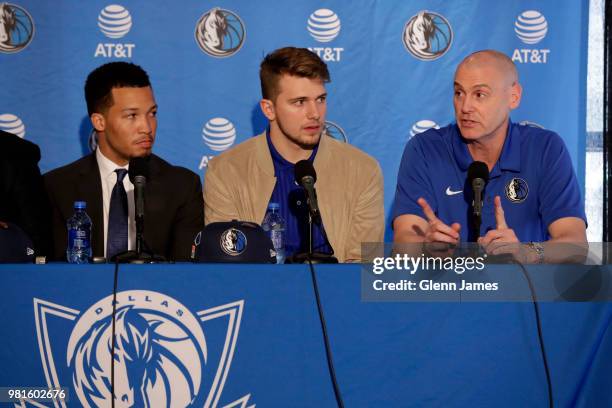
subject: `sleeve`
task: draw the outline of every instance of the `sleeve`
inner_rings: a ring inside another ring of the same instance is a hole
[[[553,133],[548,144],[546,144],[542,162],[542,167],[540,179],[539,209],[542,219],[546,226],[561,218],[568,217],[576,217],[582,219],[587,222],[585,213],[584,204],[576,177],[569,154],[562,139],[558,135]]]
[[[419,141],[422,135],[417,135],[408,142],[403,153],[397,178],[397,184],[395,196],[391,212],[391,225],[393,225],[393,220],[400,215],[411,214],[425,218],[423,211],[417,202],[418,198],[423,197],[429,204],[436,214],[438,207],[430,180],[428,164]]]
[[[232,178],[226,176],[222,178],[223,171],[219,168],[217,159],[213,159],[209,163],[205,176],[204,187],[204,204],[205,224],[207,225],[212,222],[229,221],[233,219],[240,219],[236,205],[228,185],[227,180]]]
[[[345,262],[361,262],[361,244],[367,242],[383,242],[385,225],[384,216],[384,201],[383,178],[381,168],[377,162],[375,168],[361,193],[357,199],[356,207],[352,218],[352,222],[349,233],[350,241],[347,243],[346,250]]]
[[[174,237],[172,254],[175,261],[186,261],[190,259],[192,245],[196,234],[203,229],[203,198],[200,178],[195,174],[190,172],[190,180],[184,185],[188,188],[184,203],[177,212],[173,225],[173,233]]]
[[[21,226],[27,233],[33,241],[37,255],[46,255],[49,253],[50,231],[49,218],[50,220],[50,211],[42,177],[37,163],[39,158],[33,158],[25,160],[20,163],[15,162],[16,174],[14,185],[13,196],[10,200],[14,200],[16,210],[18,211],[15,223]]]
[[[47,252],[47,256],[51,259],[49,260],[60,261],[65,260],[65,254],[67,238],[66,225],[65,219],[62,215],[60,208],[60,204],[55,194],[55,183],[52,175],[46,174],[43,178],[46,191],[46,196],[48,200],[50,208],[50,215],[51,219],[50,223],[51,235],[51,240]]]

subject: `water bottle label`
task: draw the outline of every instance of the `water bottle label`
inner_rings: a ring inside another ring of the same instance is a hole
[[[273,229],[271,232],[271,238],[273,245],[275,249],[283,248],[283,236],[282,231]]]
[[[89,238],[90,234],[89,230],[83,229],[71,229],[69,232],[69,247],[73,249],[88,249],[90,246],[90,240]]]

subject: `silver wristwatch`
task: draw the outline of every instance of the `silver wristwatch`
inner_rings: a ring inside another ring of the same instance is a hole
[[[537,256],[537,263],[541,265],[544,261],[544,248],[541,242],[530,242],[526,245],[534,251]]]

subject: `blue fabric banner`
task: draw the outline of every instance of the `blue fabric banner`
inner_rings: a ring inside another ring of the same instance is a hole
[[[329,89],[328,129],[331,134],[361,148],[379,160],[385,176],[385,208],[389,212],[402,150],[409,137],[433,126],[443,126],[453,121],[452,90],[454,68],[468,53],[490,47],[505,52],[516,62],[524,89],[522,104],[511,117],[516,122],[528,121],[560,133],[567,145],[580,183],[584,187],[585,111],[588,1],[513,0],[500,3],[482,0],[344,1],[339,0],[278,2],[273,0],[247,2],[238,0],[208,1],[187,0],[172,4],[163,0],[113,2],[94,0],[88,2],[17,0],[2,5],[0,16],[0,73],[4,81],[0,91],[0,128],[16,133],[41,145],[43,172],[75,160],[91,150],[91,129],[82,92],[84,80],[92,69],[110,60],[131,60],[143,66],[151,76],[159,108],[159,129],[154,151],[171,162],[204,174],[208,159],[264,130],[267,124],[257,105],[260,95],[258,65],[265,54],[277,48],[289,45],[312,48],[329,64],[332,80]]]
[[[123,265],[119,267],[115,328],[115,388],[119,406],[226,407],[336,407],[308,265]],[[361,300],[361,265],[315,265],[339,387],[347,407],[494,406],[498,407],[547,406],[547,388],[532,303],[528,302],[365,302]],[[25,401],[18,407],[110,406],[113,265],[0,265],[0,311],[4,319],[0,329],[0,388],[63,387],[70,394],[68,404]],[[612,306],[608,303],[540,303],[543,338],[552,380],[555,406],[590,407],[612,405],[612,390],[608,385],[612,354]]]

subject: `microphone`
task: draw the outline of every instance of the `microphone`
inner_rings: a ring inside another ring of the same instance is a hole
[[[489,178],[489,173],[488,166],[483,162],[475,161],[471,163],[468,169],[467,177],[469,185],[471,185],[474,196],[472,204],[473,210],[473,229],[475,240],[480,236],[480,230],[483,201],[483,192]]]
[[[295,164],[294,173],[296,182],[303,187],[306,192],[310,213],[313,220],[320,220],[320,215],[316,193],[314,185],[317,178],[315,170],[312,164],[309,160],[300,160]]]
[[[149,177],[149,162],[150,156],[143,157],[137,157],[130,160],[128,173],[130,181],[134,184],[135,206],[135,212],[136,230],[137,234],[136,239],[136,250],[138,254],[142,254],[142,237],[144,230],[145,202],[144,192],[148,177]]]

